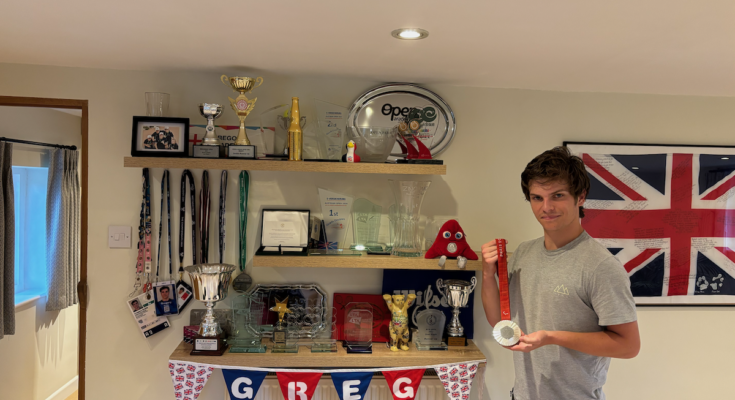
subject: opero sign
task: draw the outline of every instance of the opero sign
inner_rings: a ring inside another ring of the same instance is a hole
[[[393,121],[395,117],[401,116],[405,118],[416,119],[426,122],[430,122],[436,119],[437,116],[434,107],[426,107],[422,109],[413,107],[394,107],[391,103],[387,103],[382,106],[381,113],[386,116],[391,116],[391,121]]]

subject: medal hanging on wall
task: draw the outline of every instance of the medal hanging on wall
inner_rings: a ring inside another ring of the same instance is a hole
[[[151,243],[150,195],[149,171],[147,167],[142,170],[142,199],[140,215],[139,231],[138,254],[136,264],[136,276],[133,290],[128,297],[134,297],[141,288],[145,274],[149,274],[151,269],[151,253],[150,249]]]
[[[195,182],[192,173],[187,169],[182,172],[180,196],[180,204],[179,261],[179,279],[176,284],[176,292],[177,304],[180,313],[191,300],[193,294],[191,286],[183,280],[184,268],[183,270],[185,250],[186,199],[187,179],[189,183],[191,214],[191,237],[192,265],[197,265],[196,248],[196,213],[195,190]]]
[[[240,196],[239,203],[239,260],[241,273],[237,275],[233,281],[233,288],[238,292],[243,293],[248,290],[252,283],[252,278],[244,272],[247,260],[247,243],[246,239],[247,231],[247,214],[248,200],[250,177],[248,171],[241,171],[239,178],[239,194]]]
[[[169,170],[164,170],[161,182],[161,204],[159,224],[159,239],[158,246],[156,276],[153,290],[155,301],[156,316],[175,315],[179,314],[178,306],[175,295],[175,287],[173,279],[172,264],[172,256],[170,210],[170,187]],[[166,209],[168,253],[169,280],[159,282],[161,249],[163,242],[162,238],[164,215],[164,208]]]
[[[507,265],[506,241],[502,239],[496,239],[496,243],[498,251],[498,268],[501,320],[494,326],[493,335],[497,342],[504,346],[512,346],[518,343],[520,339],[521,333],[520,327],[511,320],[509,292]]]
[[[204,170],[202,176],[202,182],[200,192],[199,226],[200,240],[201,251],[200,254],[200,259],[202,264],[208,264],[209,235],[210,213],[210,193],[209,186],[208,171]]]

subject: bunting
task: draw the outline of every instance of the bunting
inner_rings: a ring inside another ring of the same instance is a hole
[[[418,387],[426,369],[411,369],[409,370],[384,371],[383,374],[394,398],[394,400],[413,400],[418,393]]]
[[[311,400],[312,397],[322,375],[322,372],[277,372],[277,377],[285,400]]]
[[[254,399],[260,387],[268,372],[266,371],[238,370],[233,370],[223,369],[222,371],[230,397],[230,399]]]
[[[206,383],[209,379],[214,369],[213,367],[200,364],[177,362],[169,362],[169,370],[173,382],[175,398],[185,400],[193,400],[198,398]]]
[[[469,400],[469,395],[471,391],[472,383],[478,371],[478,362],[473,362],[469,363],[461,363],[445,366],[436,367],[435,370],[445,389],[448,395],[451,400]]]
[[[340,400],[363,400],[372,379],[374,373],[371,371],[367,372],[356,372],[332,373],[331,375],[334,386],[339,396]]]

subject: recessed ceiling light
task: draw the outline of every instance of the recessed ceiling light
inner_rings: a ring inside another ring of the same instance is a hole
[[[428,37],[429,32],[425,30],[417,28],[400,28],[402,29],[397,29],[391,32],[392,36],[398,39],[407,40],[417,40],[422,39]]]

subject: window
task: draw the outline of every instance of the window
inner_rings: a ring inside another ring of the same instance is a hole
[[[17,304],[29,298],[47,293],[46,260],[46,203],[48,172],[48,168],[12,166],[14,184],[15,228],[15,303]]]

